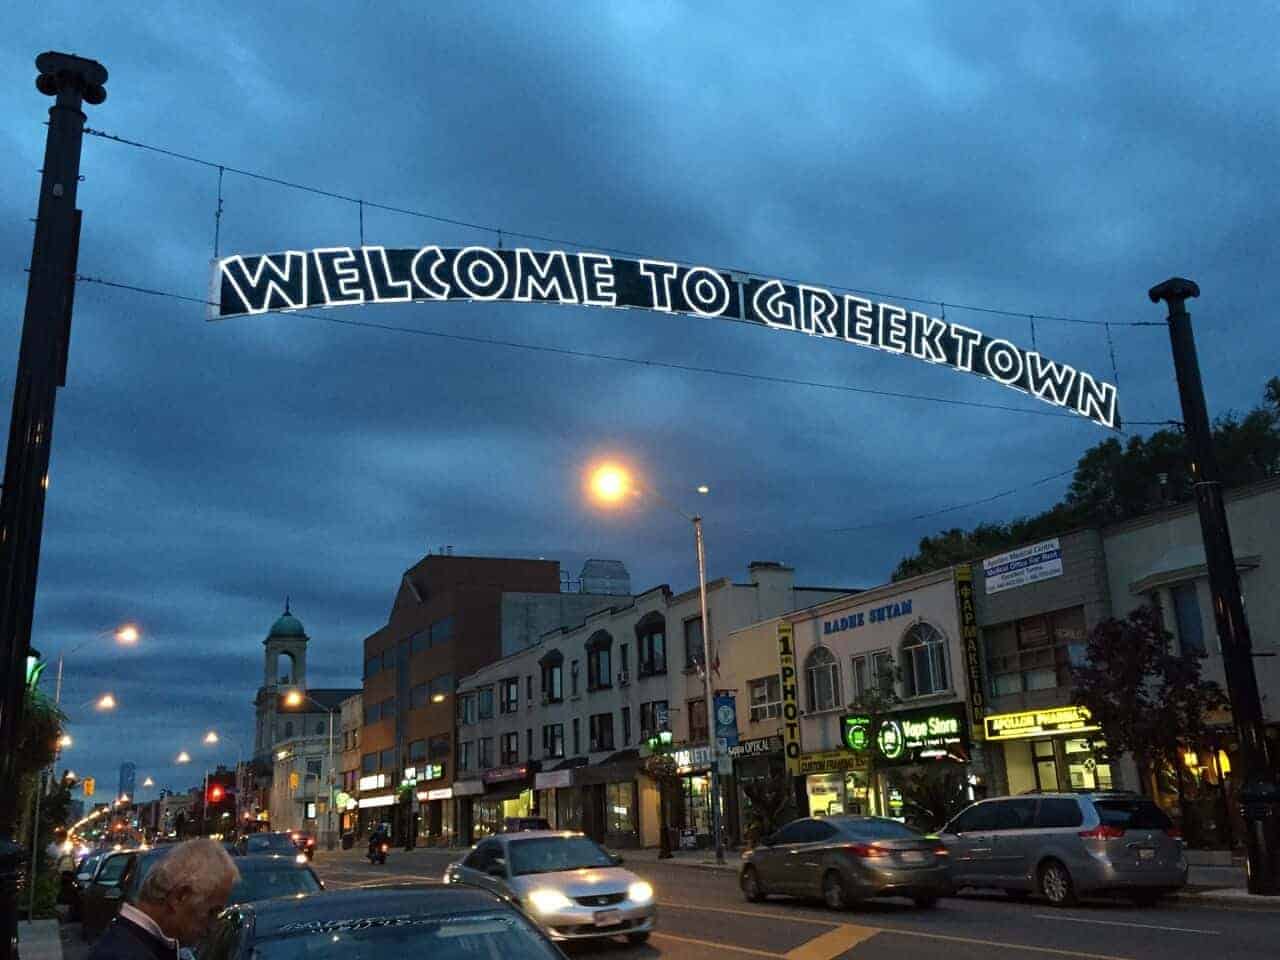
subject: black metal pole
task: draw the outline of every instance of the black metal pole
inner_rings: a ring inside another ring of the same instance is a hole
[[[0,701],[0,873],[0,960],[13,958],[16,933],[16,881],[21,849],[12,839],[19,813],[14,761],[19,738],[25,686],[25,660],[28,651],[38,567],[56,390],[65,380],[81,214],[75,209],[84,121],[82,103],[99,104],[105,100],[106,69],[94,60],[48,51],[36,57],[38,91],[56,99],[50,110],[33,248],[0,505]]]
[[[1253,894],[1280,895],[1280,799],[1269,755],[1249,633],[1225,508],[1220,471],[1216,460],[1191,322],[1184,301],[1200,295],[1196,282],[1173,277],[1149,290],[1151,302],[1165,301],[1191,471],[1198,506],[1210,589],[1235,728],[1239,738],[1248,859],[1248,889]]]

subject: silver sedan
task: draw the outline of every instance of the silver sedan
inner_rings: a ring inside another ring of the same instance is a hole
[[[495,836],[476,845],[464,859],[446,868],[445,883],[462,883],[485,888],[514,900],[553,940],[561,941],[623,936],[633,943],[647,941],[657,915],[652,885],[621,867],[622,860],[580,834],[545,831],[531,831]]]

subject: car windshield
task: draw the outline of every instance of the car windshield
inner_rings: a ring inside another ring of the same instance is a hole
[[[1102,824],[1123,829],[1143,829],[1166,830],[1172,826],[1172,821],[1155,803],[1149,800],[1112,799],[1094,801]]]
[[[243,871],[230,896],[230,902],[239,903],[270,899],[280,897],[315,893],[321,890],[320,884],[309,869],[289,868]]]
[[[284,852],[289,853],[296,852],[296,848],[293,842],[287,835],[277,834],[267,834],[247,837],[246,850],[250,853],[273,852]]]
[[[118,883],[129,861],[129,855],[121,855],[107,858],[95,878],[95,882],[102,884],[113,884]]]
[[[920,839],[922,835],[917,831],[903,824],[893,820],[873,818],[864,820],[846,821],[841,824],[845,832],[858,838],[873,839]]]
[[[77,875],[79,877],[92,877],[93,871],[97,866],[101,859],[101,855],[93,855],[86,859],[81,866]]]
[[[508,844],[511,871],[514,876],[564,871],[585,868],[614,866],[613,861],[603,849],[586,837],[547,837],[514,841]]]
[[[349,921],[303,924],[255,942],[251,954],[252,960],[383,960],[390,956],[422,956],[437,960],[558,960],[559,954],[514,913],[487,912],[445,917],[404,916],[363,918]]]

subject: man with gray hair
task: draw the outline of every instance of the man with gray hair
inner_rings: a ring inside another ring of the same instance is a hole
[[[123,903],[117,916],[90,953],[89,960],[177,960],[180,946],[194,946],[203,940],[213,920],[226,905],[239,874],[233,862],[221,844],[209,839],[195,839],[177,846],[154,865],[141,884],[137,904]]]

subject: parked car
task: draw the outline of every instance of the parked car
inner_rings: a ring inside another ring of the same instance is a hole
[[[936,841],[894,820],[876,817],[834,816],[795,820],[744,854],[739,880],[745,898],[754,902],[773,894],[821,898],[832,909],[845,909],[859,900],[884,896],[910,897],[919,907],[930,908],[952,891],[946,850]]]
[[[1071,906],[1083,895],[1120,894],[1146,906],[1187,884],[1188,867],[1180,835],[1169,818],[1152,800],[1127,792],[1093,793],[1046,793],[984,800],[965,809],[940,830],[940,838],[950,852],[953,880],[957,887],[998,888],[1017,898],[1039,893],[1055,906]]]
[[[237,842],[237,850],[240,855],[259,854],[290,854],[297,855],[298,850],[290,834],[283,832],[262,832],[247,835],[240,838]]]
[[[237,905],[222,913],[200,953],[200,960],[237,960],[251,956],[257,960],[347,960],[379,956],[426,957],[448,960],[471,957],[510,960],[564,960],[564,955],[521,913],[492,893],[468,887],[438,887],[326,892],[301,900],[273,900]]]
[[[129,867],[140,853],[136,849],[106,853],[80,897],[80,914],[82,926],[82,935],[85,940],[95,940],[106,928],[114,918],[123,900],[122,882]]]
[[[505,833],[512,833],[532,831],[552,831],[551,825],[546,818],[536,817],[512,817],[505,819],[500,832]]]
[[[648,939],[657,915],[652,885],[621,867],[622,858],[608,852],[583,835],[556,832],[530,832],[497,835],[476,845],[464,859],[447,867],[444,882],[482,887],[514,901],[555,941],[591,939],[624,936],[632,943],[643,943]]]
[[[314,835],[305,831],[291,831],[290,836],[298,851],[302,853],[309,859],[313,859],[316,849],[316,839]]]
[[[233,904],[282,897],[293,897],[321,892],[325,886],[306,862],[299,862],[296,852],[291,854],[243,855],[235,859],[240,878],[232,889],[228,902]],[[125,900],[136,905],[141,887],[149,871],[171,852],[171,848],[148,851],[136,858],[123,882]]]
[[[81,903],[84,892],[92,881],[95,872],[105,854],[99,852],[89,854],[80,861],[73,879],[69,902],[69,921],[74,922],[81,920]]]

